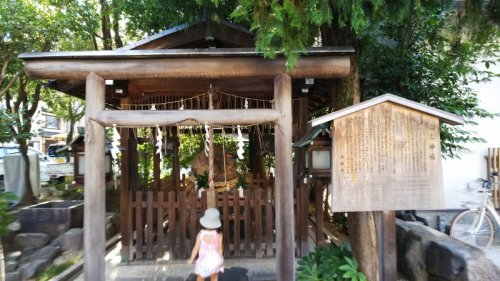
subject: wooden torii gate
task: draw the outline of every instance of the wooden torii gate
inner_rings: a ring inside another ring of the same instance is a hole
[[[29,77],[36,79],[53,79],[86,80],[85,96],[87,101],[85,116],[87,128],[85,167],[84,246],[85,261],[84,272],[85,280],[91,281],[105,280],[105,177],[104,130],[106,126],[148,127],[159,125],[196,125],[205,123],[219,125],[270,123],[275,124],[275,152],[276,162],[275,177],[277,268],[277,279],[281,281],[295,280],[294,228],[292,147],[292,78],[344,78],[350,73],[350,62],[348,53],[352,52],[352,48],[347,48],[344,53],[328,48],[316,48],[308,51],[308,56],[301,59],[298,65],[291,71],[287,71],[284,59],[269,60],[262,58],[260,53],[250,49],[237,49],[232,52],[225,50],[150,50],[42,53],[24,54],[20,56],[25,62],[25,71]],[[254,77],[263,78],[274,78],[274,109],[210,110],[157,111],[105,110],[105,80],[156,79],[160,78],[187,79],[213,79],[228,78],[241,79]]]

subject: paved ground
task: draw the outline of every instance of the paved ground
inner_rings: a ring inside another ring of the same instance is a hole
[[[168,262],[162,261],[156,262],[152,261],[146,262],[134,262],[128,265],[120,264],[120,243],[106,256],[106,280],[117,281],[195,281],[196,277],[193,273],[194,269],[194,265],[188,265],[183,261],[173,261]],[[219,276],[219,281],[274,281],[276,272],[275,265],[277,260],[273,259],[244,259],[225,259],[225,272]],[[488,257],[500,268],[500,229],[497,225],[497,230],[495,240],[492,246],[485,251]],[[455,214],[444,214],[441,212],[438,213],[445,222],[453,218]],[[80,281],[84,280],[83,276],[81,273],[75,280]],[[429,223],[436,228],[437,218]],[[428,217],[436,217],[436,212],[432,212]]]
[[[128,265],[121,265],[119,256],[120,248],[120,243],[119,245],[106,256],[106,280],[119,281],[195,281],[196,277],[193,273],[194,269],[194,265],[188,265],[184,261],[162,262],[134,262]],[[237,259],[226,259],[224,263],[225,269],[224,273],[219,275],[219,281],[275,281],[275,259],[247,259],[243,260]],[[84,280],[82,273],[75,280],[80,281]]]
[[[500,267],[500,229],[498,226],[497,228],[495,238],[495,239],[491,247],[488,248],[485,252],[488,257],[496,264],[499,269]]]

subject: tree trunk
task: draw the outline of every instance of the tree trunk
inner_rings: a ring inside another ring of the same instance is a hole
[[[123,47],[123,43],[120,36],[119,29],[119,23],[120,15],[117,10],[116,7],[116,1],[114,0],[112,2],[112,10],[113,8],[112,14],[112,18],[113,22],[112,25],[114,36],[114,41],[116,49]]]
[[[95,51],[96,49],[96,51],[99,50],[99,48],[97,42],[97,38],[96,34],[92,34],[92,43]]]
[[[27,205],[31,204],[36,201],[35,200],[35,199],[30,179],[30,166],[28,154],[28,149],[27,140],[23,139],[22,141],[18,139],[19,147],[25,166],[24,168],[25,188],[25,192],[20,202],[23,205]]]
[[[72,119],[70,119],[70,126],[69,131],[66,138],[66,143],[67,145],[70,144],[73,139],[74,129],[74,125],[75,127],[76,120]],[[66,153],[66,162],[70,163],[70,153]]]
[[[366,275],[367,280],[374,281],[380,280],[379,277],[379,265],[377,241],[375,218],[374,212],[354,212],[352,213],[348,213],[349,237],[354,257],[356,257],[359,264],[360,271],[361,271]]]
[[[112,39],[110,27],[109,7],[106,1],[107,0],[100,0],[101,8],[101,25],[102,31],[103,49],[106,50],[112,50]]]
[[[333,109],[338,110],[360,102],[359,74],[358,69],[359,49],[357,36],[352,28],[340,28],[335,20],[331,26],[326,26],[321,29],[322,42],[324,46],[343,46],[350,45],[354,47],[356,52],[351,57],[351,67],[350,72],[347,78],[340,80],[338,79],[330,80],[331,86],[331,92],[330,92]],[[360,266],[359,270],[366,274],[367,280],[374,281],[379,280],[379,260],[377,242],[377,231],[374,219],[374,212],[353,212],[348,214],[349,235],[354,257],[358,260]]]

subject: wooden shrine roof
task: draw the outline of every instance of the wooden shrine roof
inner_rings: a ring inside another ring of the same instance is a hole
[[[181,25],[164,31],[116,50],[106,51],[54,52],[21,54],[20,57],[28,63],[32,61],[78,61],[94,63],[106,61],[178,59],[217,58],[225,59],[256,58],[262,58],[263,54],[254,50],[254,35],[245,28],[224,20],[216,22],[209,19],[205,19],[194,23]],[[207,91],[212,84],[215,90],[246,97],[272,97],[274,88],[273,79],[268,77],[222,78],[165,78],[155,79],[138,77],[133,79],[114,80],[111,85],[106,85],[106,102],[108,107],[118,108],[122,99],[128,98],[130,102],[143,100],[157,96],[191,97]],[[322,79],[315,79],[314,85],[306,85],[304,79],[293,79],[292,90],[295,98],[300,97],[307,97],[309,101],[309,110],[314,111],[330,103],[330,96],[328,87],[323,87],[329,83],[323,83]],[[85,82],[79,78],[69,78],[50,80],[46,85],[51,88],[85,100]],[[351,46],[309,48],[303,56],[304,58],[319,57],[346,57],[355,51]],[[301,91],[304,87],[310,90],[305,96]]]
[[[191,49],[196,48],[223,48],[246,47],[254,47],[254,34],[247,29],[226,20],[221,20],[216,22],[210,19],[205,18],[193,23],[188,23],[176,26],[123,47],[117,50],[158,49],[187,48]]]
[[[145,59],[195,57],[262,57],[264,53],[255,51],[255,48],[229,48],[209,49],[172,49],[150,50],[132,50],[88,51],[51,52],[43,52],[23,53],[18,57],[26,61],[40,59],[102,59],[106,60],[121,59]],[[354,48],[349,46],[341,47],[320,47],[308,48],[303,55],[307,57],[326,56],[332,56],[347,55],[354,52]]]

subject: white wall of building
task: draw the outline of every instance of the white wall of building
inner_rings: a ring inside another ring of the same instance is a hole
[[[500,147],[500,116],[493,119],[477,119],[478,126],[468,126],[469,129],[476,132],[476,136],[483,138],[487,142],[483,143],[468,144],[469,152],[461,155],[461,159],[443,159],[443,178],[446,200],[446,208],[460,208],[460,204],[458,201],[458,191],[469,183],[477,179],[486,177],[486,162],[485,158],[488,148],[493,147]],[[481,107],[492,113],[500,113],[500,76],[487,83],[473,85],[473,88],[478,91]],[[489,69],[498,75],[500,74],[500,64]]]

